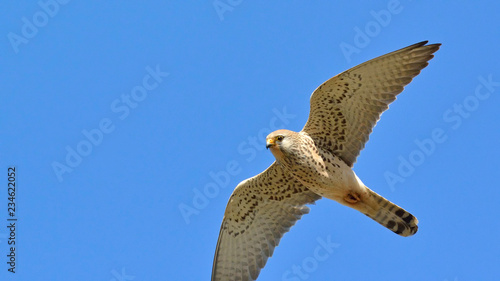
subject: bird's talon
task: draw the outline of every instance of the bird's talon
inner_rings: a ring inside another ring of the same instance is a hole
[[[358,194],[354,193],[348,193],[344,198],[345,201],[351,204],[354,204],[360,201],[360,198]]]

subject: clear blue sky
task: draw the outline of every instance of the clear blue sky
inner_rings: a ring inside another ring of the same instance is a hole
[[[380,121],[353,168],[366,185],[413,213],[420,221],[418,234],[409,238],[401,238],[359,213],[323,198],[284,237],[257,280],[500,280],[498,197],[500,120],[498,110],[500,103],[500,38],[499,3],[482,1],[465,4],[412,1],[288,1],[279,3],[244,1],[133,1],[39,1],[1,1],[0,49],[1,89],[0,154],[2,183],[0,198],[0,280],[209,280],[219,230],[227,200],[237,183],[264,170],[275,159],[264,147],[264,136],[275,127],[300,130],[308,118],[310,93],[321,83],[340,72],[372,58],[423,40],[444,44],[430,64],[405,90]],[[8,273],[7,168],[16,166],[16,274]],[[315,257],[316,249],[328,240],[335,245],[324,259]],[[294,273],[294,267],[301,267],[301,273]]]

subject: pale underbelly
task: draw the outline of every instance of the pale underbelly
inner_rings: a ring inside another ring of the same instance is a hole
[[[299,174],[294,174],[295,178],[312,191],[321,196],[338,201],[343,200],[347,194],[354,192],[360,194],[364,192],[365,186],[350,167],[343,163],[335,165],[328,165],[320,171],[316,170],[309,170],[306,176],[302,176]]]

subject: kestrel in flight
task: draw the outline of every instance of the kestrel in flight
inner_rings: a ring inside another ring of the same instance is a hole
[[[439,48],[441,44],[428,44],[424,41],[368,61],[341,73],[325,82],[312,93],[309,119],[301,131],[277,130],[266,137],[266,145],[277,160],[263,172],[238,184],[231,196],[226,208],[217,244],[213,265],[212,281],[256,280],[260,272],[282,237],[309,209],[305,204],[311,204],[324,196],[361,212],[395,233],[404,236],[410,236],[416,233],[418,220],[410,213],[379,195],[364,185],[352,169],[357,157],[367,141],[372,130],[380,116],[420,71],[427,66],[428,62]]]

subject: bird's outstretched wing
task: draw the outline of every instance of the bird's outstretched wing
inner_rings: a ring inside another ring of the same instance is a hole
[[[433,53],[439,49],[440,44],[427,45],[427,40],[370,60],[341,73],[325,82],[314,91],[311,97],[310,113],[309,118],[303,130],[311,136],[319,146],[329,150],[341,158],[351,167],[368,140],[373,128],[383,112],[388,109],[388,105],[396,99],[396,95],[402,92],[403,88],[428,65],[428,61],[433,58]]]
[[[213,264],[212,281],[230,280],[234,281],[243,280],[256,280],[261,270],[284,234],[305,214],[309,212],[309,208],[305,204],[313,203],[322,197],[310,191],[298,182],[279,165],[275,162],[270,167],[260,174],[242,182],[237,186],[230,198],[224,216],[218,240]]]

